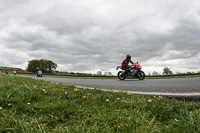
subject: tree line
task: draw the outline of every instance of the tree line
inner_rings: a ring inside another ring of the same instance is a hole
[[[30,72],[36,72],[36,69],[38,69],[42,71],[44,73],[58,73],[56,74],[60,73],[65,74],[80,75],[84,75],[91,76],[92,74],[79,73],[67,72],[62,72],[56,71],[57,65],[57,64],[50,60],[42,59],[39,60],[37,59],[29,61],[28,60],[28,64],[27,71]],[[165,67],[164,67],[163,71],[163,75],[173,75],[173,72],[169,69],[171,68]],[[160,75],[155,71],[151,74],[154,75]],[[99,70],[99,72],[97,72],[97,75],[102,75],[102,74]],[[111,76],[112,74],[110,73],[106,73],[108,74],[103,74],[105,75]],[[187,72],[186,74],[192,74],[191,72]],[[150,72],[149,75],[151,75]],[[180,74],[182,73],[177,73]]]
[[[28,64],[27,71],[31,72],[35,72],[36,70],[37,69],[38,69],[45,73],[51,73],[56,70],[57,66],[57,64],[50,60],[42,59],[39,60],[37,59],[29,61],[28,60]]]

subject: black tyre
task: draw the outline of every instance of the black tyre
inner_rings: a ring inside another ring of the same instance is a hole
[[[139,80],[143,80],[145,77],[145,73],[143,71],[139,71],[137,74],[137,76]]]
[[[123,72],[124,71],[119,71],[118,73],[118,77],[120,80],[124,80],[126,77],[125,73],[124,75]]]

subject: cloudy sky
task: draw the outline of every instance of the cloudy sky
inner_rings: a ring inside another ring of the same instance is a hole
[[[126,54],[131,54],[133,62],[138,62],[143,66],[143,70],[147,74],[155,71],[162,73],[164,67],[169,67],[173,73],[180,72],[196,72],[200,71],[200,0],[169,0],[165,1],[157,0],[0,0],[0,66],[11,67],[17,67],[26,69],[28,62],[33,59],[48,59],[58,64],[57,70],[62,71],[96,73],[97,71],[117,73],[116,66],[120,65]]]

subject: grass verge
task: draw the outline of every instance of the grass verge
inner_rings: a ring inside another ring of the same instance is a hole
[[[97,90],[84,89],[62,84],[21,77],[12,76],[0,74],[0,132],[18,132],[22,133],[33,132],[105,132],[174,132],[200,132],[200,102],[191,102],[165,99],[167,98],[135,95],[119,92],[107,92],[96,89]]]

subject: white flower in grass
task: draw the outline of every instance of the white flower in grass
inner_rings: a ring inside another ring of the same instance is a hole
[[[29,105],[31,105],[31,103],[26,103]]]
[[[4,108],[0,107],[0,110]]]
[[[69,93],[65,92],[66,95]]]
[[[106,99],[107,102],[109,102],[109,99]]]
[[[117,100],[120,100],[120,98],[117,98]]]
[[[44,91],[42,92],[47,93],[45,89],[42,90]]]

